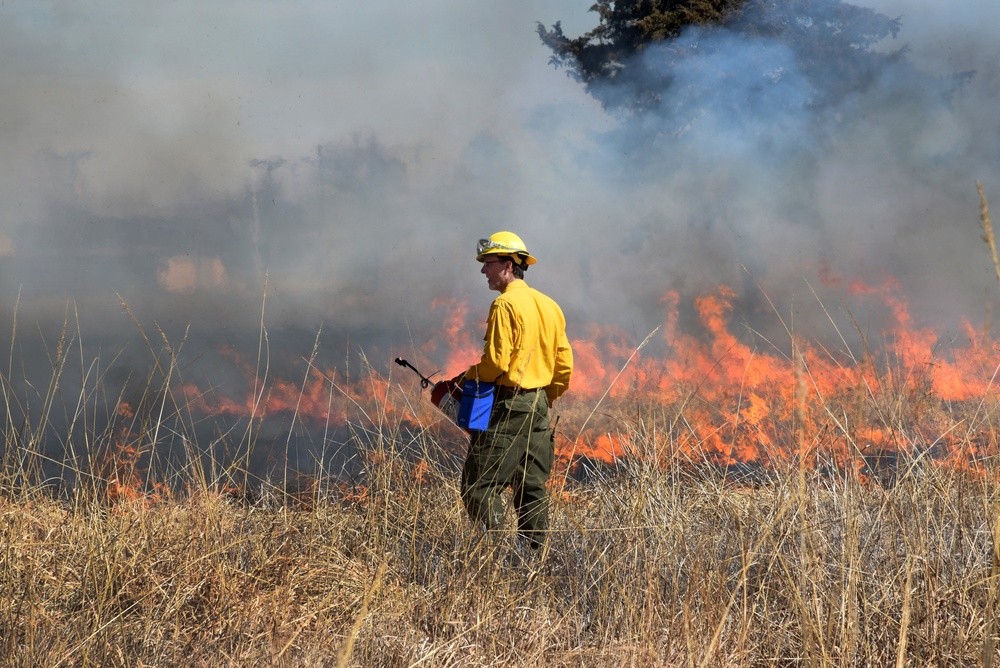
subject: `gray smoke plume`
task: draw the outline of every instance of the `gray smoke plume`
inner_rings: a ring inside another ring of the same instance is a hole
[[[10,329],[16,302],[20,337],[54,341],[68,311],[91,348],[125,352],[119,361],[141,367],[149,357],[118,294],[145,329],[178,342],[188,327],[189,373],[223,387],[203,353],[225,343],[255,351],[263,313],[275,354],[300,363],[322,327],[322,358],[332,365],[355,351],[377,349],[383,361],[434,338],[445,312],[430,305],[443,296],[470,302],[475,329],[492,298],[472,258],[475,239],[504,228],[519,232],[539,261],[526,278],[561,301],[574,338],[590,337],[593,327],[618,326],[639,340],[665,318],[662,296],[676,290],[686,311],[694,297],[724,283],[737,291],[736,318],[762,328],[776,324],[763,293],[807,335],[828,336],[825,311],[847,306],[863,321],[883,322],[880,303],[851,301],[844,287],[855,278],[877,285],[892,277],[920,321],[954,332],[963,318],[981,324],[999,289],[979,233],[976,179],[1000,202],[997,42],[991,30],[1000,20],[994,1],[871,0],[868,5],[903,22],[898,39],[877,47],[891,52],[907,44],[909,66],[939,80],[974,71],[949,97],[919,87],[928,79],[889,69],[864,92],[817,109],[808,82],[782,44],[716,33],[702,58],[686,58],[674,73],[676,90],[717,77],[719,96],[686,103],[684,115],[619,116],[605,111],[562,71],[553,69],[533,27],[561,20],[568,33],[582,33],[597,21],[578,1],[491,3],[300,3],[190,2],[142,4],[106,0],[82,5],[16,0],[0,6],[0,138],[0,329]],[[43,345],[24,342],[18,365],[47,364]]]

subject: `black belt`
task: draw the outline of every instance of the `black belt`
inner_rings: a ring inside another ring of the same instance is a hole
[[[542,388],[525,389],[525,388],[496,385],[496,396],[499,398],[509,398],[521,395],[539,392]]]

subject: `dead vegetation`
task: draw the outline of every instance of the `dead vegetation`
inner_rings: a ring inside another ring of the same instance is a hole
[[[9,484],[16,477],[8,467],[0,501],[0,664],[30,666],[207,666],[230,665],[329,666],[507,666],[990,665],[995,659],[1000,523],[995,470],[970,471],[905,459],[891,487],[857,476],[822,474],[800,468],[776,471],[754,486],[734,484],[721,472],[634,456],[557,491],[554,530],[544,554],[530,556],[510,533],[482,538],[470,527],[458,502],[455,470],[432,454],[415,468],[396,456],[391,438],[382,438],[362,453],[370,469],[363,498],[316,486],[309,504],[242,499],[206,488],[166,498],[103,498],[90,492],[59,500],[39,487]],[[624,426],[633,454],[668,451],[670,432]]]

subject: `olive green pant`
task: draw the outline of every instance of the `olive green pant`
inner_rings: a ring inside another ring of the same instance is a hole
[[[488,530],[499,528],[504,520],[504,508],[500,493],[508,486],[512,488],[514,504],[518,512],[518,530],[531,541],[532,547],[539,547],[548,528],[548,504],[546,484],[554,458],[554,435],[550,428],[547,397],[543,389],[495,399],[487,431],[473,432],[461,479],[461,497],[470,517],[483,523]]]

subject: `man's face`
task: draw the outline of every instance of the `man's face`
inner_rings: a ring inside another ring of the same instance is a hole
[[[510,281],[513,280],[513,273],[510,267],[509,260],[496,257],[486,257],[482,264],[481,273],[487,276],[489,290],[502,292]]]

